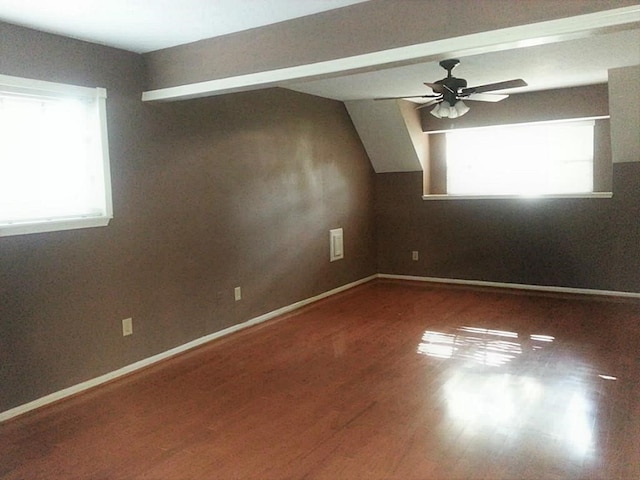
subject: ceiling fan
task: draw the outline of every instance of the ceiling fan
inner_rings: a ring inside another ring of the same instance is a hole
[[[399,97],[389,97],[383,99],[414,98],[427,98],[432,99],[416,108],[424,108],[435,104],[436,106],[430,113],[438,118],[456,118],[467,113],[470,109],[462,100],[497,102],[509,97],[505,94],[493,94],[485,93],[494,91],[527,86],[526,82],[521,79],[516,79],[471,87],[467,87],[467,80],[452,76],[452,70],[461,62],[457,59],[447,59],[439,62],[440,66],[447,71],[447,77],[432,83],[424,82],[426,86],[430,87],[434,94]]]

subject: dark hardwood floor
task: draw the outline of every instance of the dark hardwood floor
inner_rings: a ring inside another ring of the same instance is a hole
[[[443,287],[404,282],[376,281],[324,300],[286,316],[224,338],[120,380],[0,425],[0,479],[399,479],[640,479],[640,304],[636,302]]]

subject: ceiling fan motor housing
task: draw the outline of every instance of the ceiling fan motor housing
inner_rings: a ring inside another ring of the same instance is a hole
[[[460,90],[467,87],[467,80],[450,76],[446,78],[438,81],[437,80],[436,84],[440,84],[444,87],[441,92],[443,96],[443,100],[447,101],[451,105],[455,104],[458,99],[458,97]]]
[[[439,62],[440,66],[447,71],[447,77],[434,83],[444,85],[440,92],[443,96],[443,100],[448,102],[450,105],[454,105],[457,101],[460,90],[467,87],[467,81],[464,79],[453,77],[451,71],[461,62],[457,59],[447,59]]]

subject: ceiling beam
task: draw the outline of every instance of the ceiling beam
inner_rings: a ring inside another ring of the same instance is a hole
[[[279,86],[285,86],[289,83],[333,77],[457,56],[465,56],[526,47],[591,36],[601,32],[624,28],[640,22],[640,6],[633,5],[624,7],[557,19],[475,33],[338,58],[255,72],[245,73],[209,80],[191,82],[187,73],[184,78],[186,83],[144,91],[142,101],[174,101]],[[174,68],[184,68],[184,64],[158,60],[164,54],[172,55],[172,48],[165,51],[155,52],[148,59],[151,65],[151,75],[158,72],[158,65],[172,64]],[[169,77],[174,79],[181,74],[174,71]]]

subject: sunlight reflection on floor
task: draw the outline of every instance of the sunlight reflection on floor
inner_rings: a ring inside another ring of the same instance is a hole
[[[498,432],[504,433],[514,440],[525,438],[528,432],[541,432],[548,441],[542,448],[551,450],[559,448],[569,453],[578,461],[596,457],[597,451],[593,440],[596,414],[596,406],[593,401],[593,385],[586,377],[587,371],[567,370],[566,366],[560,369],[552,361],[548,365],[548,371],[533,373],[527,367],[527,356],[538,354],[553,344],[555,337],[541,334],[532,334],[521,337],[517,332],[462,326],[452,331],[444,332],[433,330],[425,331],[417,348],[417,353],[438,359],[448,359],[456,362],[443,364],[448,368],[441,391],[449,420],[458,423],[463,435],[488,437]]]

